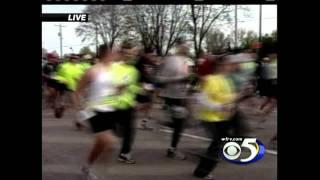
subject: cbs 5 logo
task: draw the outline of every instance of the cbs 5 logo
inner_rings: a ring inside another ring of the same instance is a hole
[[[233,141],[231,142],[227,142],[224,146],[222,151],[224,159],[230,162],[237,164],[247,164],[255,162],[262,158],[265,152],[265,148],[263,144],[258,140],[255,138],[244,138],[240,146],[238,142]],[[250,151],[250,155],[248,157],[244,158],[239,158],[242,153],[244,148],[245,148]]]

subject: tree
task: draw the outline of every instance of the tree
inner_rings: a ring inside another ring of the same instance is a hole
[[[128,17],[128,21],[133,25],[135,31],[139,34],[141,42],[145,48],[155,47],[158,55],[167,55],[169,51],[180,36],[187,31],[188,21],[184,18],[187,16],[188,10],[186,5],[141,5],[137,6],[133,6],[132,11],[133,17]]]
[[[91,40],[91,41],[95,39],[97,33],[100,38],[103,42],[109,46],[109,48],[113,48],[115,43],[124,33],[125,13],[126,13],[125,6],[117,5],[89,5],[85,8],[84,13],[90,14],[88,23],[82,23],[76,28],[76,32],[78,36],[83,36],[83,41],[87,40]]]
[[[271,37],[272,37],[274,41],[277,41],[277,31],[275,30],[271,33]]]
[[[269,53],[276,52],[277,44],[277,39],[274,38],[276,34],[277,33],[273,33],[273,37],[272,35],[270,36],[269,34],[265,34],[262,38],[262,44],[261,55],[263,56],[267,56]]]
[[[191,10],[191,15],[190,13],[191,21],[191,29],[193,33],[194,48],[196,57],[198,57],[202,48],[203,41],[206,35],[209,31],[213,25],[213,23],[219,20],[230,20],[229,12],[231,12],[230,6],[224,5],[192,5],[190,6]]]
[[[90,54],[92,56],[96,55],[95,54],[95,53],[91,51],[91,50],[88,46],[84,46],[86,47],[81,48],[79,52],[79,54]]]
[[[167,9],[168,8],[164,5],[146,5],[140,6],[133,6],[133,10],[134,18],[132,21],[133,25],[135,29],[139,34],[141,38],[141,42],[145,48],[148,48],[155,47],[158,55],[162,55],[162,49],[164,38],[164,28],[165,30],[164,23],[166,17]]]
[[[173,46],[183,35],[183,34],[187,34],[189,32],[186,30],[190,29],[189,23],[188,22],[185,18],[188,14],[189,13],[188,9],[186,5],[172,5],[174,6],[170,6],[169,11],[170,12],[169,17],[169,23],[168,38],[165,53],[165,55],[167,55],[169,51]]]
[[[253,43],[258,41],[259,38],[258,37],[257,33],[256,33],[253,31],[248,31],[242,39],[240,39],[241,43],[241,47],[245,49],[249,49]]]
[[[213,54],[217,53],[221,53],[225,51],[228,47],[228,42],[230,42],[232,38],[230,36],[226,36],[224,33],[219,30],[213,30],[207,33],[206,37],[207,51]]]

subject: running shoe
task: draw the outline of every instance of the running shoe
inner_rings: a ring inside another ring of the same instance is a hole
[[[75,121],[74,124],[77,130],[81,131],[81,130],[85,128],[85,126],[79,122],[77,121]]]
[[[178,160],[185,160],[186,158],[186,157],[183,153],[176,150],[168,149],[167,152],[167,157],[170,158]]]
[[[85,166],[83,166],[81,170],[84,175],[85,179],[86,180],[99,180],[99,178],[93,173],[91,169]]]
[[[209,180],[216,180],[212,177],[214,176],[210,174],[205,177],[202,179]]]
[[[118,158],[118,161],[123,163],[130,164],[135,164],[136,162],[137,161],[133,160],[132,156],[129,154],[124,155],[126,154],[120,154]]]
[[[141,128],[145,130],[152,130],[155,129],[147,125],[148,121],[150,121],[150,118],[146,119],[143,119],[141,124]]]
[[[55,117],[57,118],[61,118],[63,115],[64,111],[64,107],[59,107],[61,108],[56,108],[54,111]]]
[[[208,180],[216,180],[214,179],[212,174],[210,174],[204,177],[194,174],[193,176],[203,179]]]

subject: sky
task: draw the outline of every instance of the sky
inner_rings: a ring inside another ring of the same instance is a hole
[[[63,44],[63,54],[70,53],[78,53],[81,48],[88,45],[92,42],[83,42],[81,37],[76,36],[75,30],[79,23],[80,22],[42,22],[42,47],[48,50],[48,52],[56,51],[60,54],[60,40],[58,35],[59,29],[57,25],[61,24],[65,27],[62,28]],[[238,29],[252,30],[258,33],[259,29],[259,5],[248,5],[249,9],[249,17],[245,16],[245,14],[240,9],[238,12]],[[271,33],[272,31],[277,29],[277,5],[262,5],[262,34]],[[81,13],[86,6],[84,5],[42,5],[42,13]],[[227,34],[234,30],[234,21],[230,23],[217,22],[216,27],[219,27],[219,30],[224,32]],[[95,49],[95,45],[89,46],[91,50]]]

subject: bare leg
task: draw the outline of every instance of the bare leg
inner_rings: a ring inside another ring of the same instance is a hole
[[[71,103],[70,101],[71,105],[70,106],[71,110],[75,116],[74,117],[74,124],[77,130],[81,130],[86,127],[77,119],[77,114],[79,113],[77,108],[79,107],[76,107],[76,97],[75,93],[70,93],[70,97]]]
[[[55,104],[53,103],[55,103],[55,99],[57,96],[57,91],[54,91],[56,90],[50,87],[47,87],[46,90],[47,98],[47,102],[50,107],[50,108],[54,109]]]
[[[263,112],[261,113],[260,111],[259,115],[262,115],[262,119],[260,120],[258,124],[259,124],[258,127],[259,129],[263,129],[265,128],[261,125],[265,123],[267,119],[266,117],[267,113],[266,114],[264,110],[265,108],[265,107],[270,105],[271,102],[272,104],[272,99],[269,97],[264,97],[263,101],[259,109],[261,109],[259,110]]]
[[[143,115],[141,124],[142,128],[148,128],[147,125],[148,120],[150,119],[149,114],[150,116],[150,111],[152,107],[152,103],[150,102],[146,102],[148,103],[141,104],[141,107],[139,109],[142,114]]]
[[[110,152],[112,151],[113,137],[111,131],[105,131],[107,132],[102,132],[96,135],[96,137],[94,145],[89,154],[87,161],[88,165],[91,165],[96,161],[103,151],[107,149],[109,153]]]
[[[87,163],[86,165],[82,167],[82,171],[88,180],[98,180],[98,178],[92,170],[92,166],[95,161],[99,158],[101,154],[104,150],[108,150],[108,155],[112,154],[111,153],[113,141],[113,137],[111,131],[103,131],[105,132],[101,132],[96,135],[95,142],[91,150],[87,159]]]

